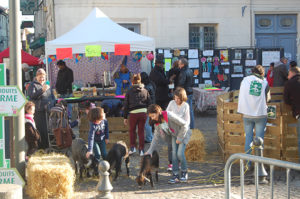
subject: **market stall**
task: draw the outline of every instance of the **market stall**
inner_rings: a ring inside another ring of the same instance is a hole
[[[67,49],[71,55],[69,59],[65,59],[67,66],[73,70],[74,74],[74,83],[82,85],[104,83],[104,72],[106,72],[110,85],[112,82],[112,76],[119,68],[124,61],[124,56],[127,56],[126,64],[130,72],[135,73],[141,72],[140,60],[143,55],[142,52],[155,51],[154,39],[133,32],[117,24],[107,17],[102,11],[95,7],[89,15],[89,16],[73,29],[65,34],[54,40],[46,42],[45,47],[47,66],[47,73],[52,86],[55,85],[56,78],[58,70],[56,66],[56,62],[60,57],[57,53],[62,49]],[[101,54],[98,56],[87,56],[87,47],[93,45],[98,45],[101,49]],[[121,54],[116,52],[117,45],[124,45],[125,47],[129,47],[129,53],[121,53]]]
[[[125,65],[131,73],[140,73],[141,69],[140,62],[142,57],[146,57],[147,53],[155,50],[155,46],[154,39],[133,32],[119,25],[110,19],[98,8],[94,8],[90,14],[78,25],[75,28],[54,40],[46,42],[45,46],[45,50],[47,66],[47,74],[52,87],[55,86],[58,70],[56,62],[61,59],[65,61],[67,66],[73,70],[74,79],[73,86],[80,88],[80,92],[73,92],[74,97],[66,100],[70,103],[77,103],[88,100],[94,102],[99,101],[117,99],[123,101],[122,97],[113,96],[115,87],[113,81],[113,77],[116,72],[120,70],[121,65]],[[127,132],[129,126],[124,126],[122,117],[112,117],[108,119],[110,130]],[[83,139],[87,138],[89,127],[88,119],[84,113],[84,109],[79,107],[78,111],[82,113],[80,118],[81,122],[79,127],[80,135]],[[120,134],[115,133],[110,136],[110,140],[114,140],[114,137],[119,140],[122,136],[128,140],[130,136],[125,133],[120,136]]]
[[[38,58],[33,56],[22,50],[21,51],[21,57],[22,63],[26,63],[27,64],[30,66],[35,66],[43,64],[43,61]],[[3,58],[7,58],[11,57],[9,55],[9,48],[7,48],[1,52],[0,53],[0,63],[3,63]]]

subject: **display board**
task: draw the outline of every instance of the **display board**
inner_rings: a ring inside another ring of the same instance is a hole
[[[255,48],[244,48],[226,48],[203,50],[192,48],[193,49],[179,48],[174,49],[166,48],[160,48],[156,49],[156,56],[164,57],[165,61],[165,71],[168,72],[172,66],[171,63],[181,58],[186,58],[189,63],[189,68],[193,71],[194,77],[193,82],[194,82],[193,86],[197,88],[199,84],[208,84],[216,87],[223,88],[230,87],[230,90],[238,90],[241,82],[245,76],[252,74],[252,68],[259,64],[264,66],[267,73],[269,66],[268,62],[273,61],[273,62],[284,56],[284,48],[267,48],[263,49]]]

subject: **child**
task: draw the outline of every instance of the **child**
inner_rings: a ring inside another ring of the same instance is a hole
[[[29,156],[33,154],[39,148],[40,140],[40,135],[37,129],[36,130],[36,125],[34,119],[35,108],[35,104],[31,101],[30,101],[26,103],[25,108],[25,139],[28,145],[27,156]]]
[[[104,110],[101,108],[97,107],[90,110],[88,114],[88,117],[90,121],[90,128],[88,138],[88,153],[87,151],[86,156],[88,159],[90,155],[94,153],[97,163],[101,162],[100,161],[100,154],[101,154],[103,161],[106,157],[106,144],[108,144],[109,138],[109,134],[108,123],[106,119],[105,118]]]
[[[187,182],[187,166],[185,157],[184,153],[186,145],[190,139],[191,133],[189,127],[189,123],[183,119],[179,117],[174,113],[170,111],[162,111],[161,107],[157,105],[151,104],[148,109],[148,114],[152,123],[154,123],[154,137],[151,143],[150,147],[146,153],[147,154],[151,154],[156,147],[160,138],[168,143],[172,142],[173,147],[172,148],[172,156],[177,155],[178,159],[177,158],[173,160],[173,177],[169,181],[169,183]],[[179,180],[179,173],[178,158],[181,163],[181,177]]]
[[[174,94],[174,100],[170,101],[170,102],[166,110],[174,113],[178,116],[184,120],[185,120],[188,125],[190,124],[190,119],[189,106],[187,102],[186,104],[187,98],[186,90],[180,87],[177,87],[173,94]],[[172,164],[171,171],[173,170],[173,166],[177,172],[179,168],[178,163],[178,159],[180,159],[179,148],[180,144],[177,144],[175,138],[173,139],[171,143]],[[186,181],[188,177],[187,172],[183,173],[183,171],[181,176],[182,176],[180,180],[182,181]],[[183,152],[183,159],[186,163],[185,157]],[[169,165],[168,168],[169,170]]]

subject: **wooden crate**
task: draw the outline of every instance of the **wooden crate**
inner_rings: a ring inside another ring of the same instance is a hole
[[[268,119],[267,124],[268,122],[264,138],[264,149],[263,153],[265,157],[273,158],[277,159],[281,159],[281,150],[282,134],[282,130],[283,122],[282,124],[283,117],[278,115],[277,114],[276,119]],[[278,114],[278,113],[279,112],[275,113]]]
[[[297,125],[297,121],[292,115],[292,111],[289,106],[288,108],[285,104],[284,107],[284,111],[283,109],[284,119],[284,123],[282,139],[282,159],[285,160],[295,162],[299,162],[298,151],[298,144]]]
[[[239,91],[235,91],[224,94],[218,97],[217,102],[217,128],[219,147],[220,148],[224,158],[225,162],[231,154],[236,153],[244,153],[245,137],[244,129],[243,124],[243,119],[241,114],[237,113]],[[282,156],[282,150],[284,122],[283,108],[282,104],[283,94],[283,88],[279,87],[271,88],[271,94],[272,100],[268,105],[276,105],[276,119],[269,119],[268,123],[273,124],[267,126],[264,140],[264,156],[272,158],[281,159],[286,156]],[[294,157],[294,150],[293,152],[286,150],[286,155],[291,155],[286,157],[290,158]],[[255,137],[255,131],[254,134]]]

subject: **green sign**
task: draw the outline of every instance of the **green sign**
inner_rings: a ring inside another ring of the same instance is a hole
[[[6,85],[6,70],[4,64],[0,64],[0,85]]]
[[[20,110],[22,109],[26,102],[26,98],[25,97],[21,91],[17,86],[0,86],[0,116],[16,116],[18,115]]]
[[[5,130],[4,125],[4,118],[0,116],[0,168],[2,168],[6,167],[5,164],[5,143],[4,134]],[[0,64],[0,85],[6,85],[6,71],[5,66],[4,64]]]
[[[101,55],[101,47],[102,49],[101,45],[87,45],[89,46],[85,46],[85,56],[88,57],[100,57]]]
[[[9,168],[11,169],[0,169],[0,184],[17,184],[22,186],[23,188],[25,184],[25,183],[18,171],[14,168]]]
[[[267,112],[268,119],[276,119],[276,105],[268,105]]]
[[[256,81],[252,81],[250,85],[250,89],[249,93],[250,95],[259,96],[261,95],[262,87],[262,83],[259,82],[255,80]]]
[[[172,65],[172,59],[165,59],[165,62],[164,67],[165,71],[169,71],[171,69]]]

